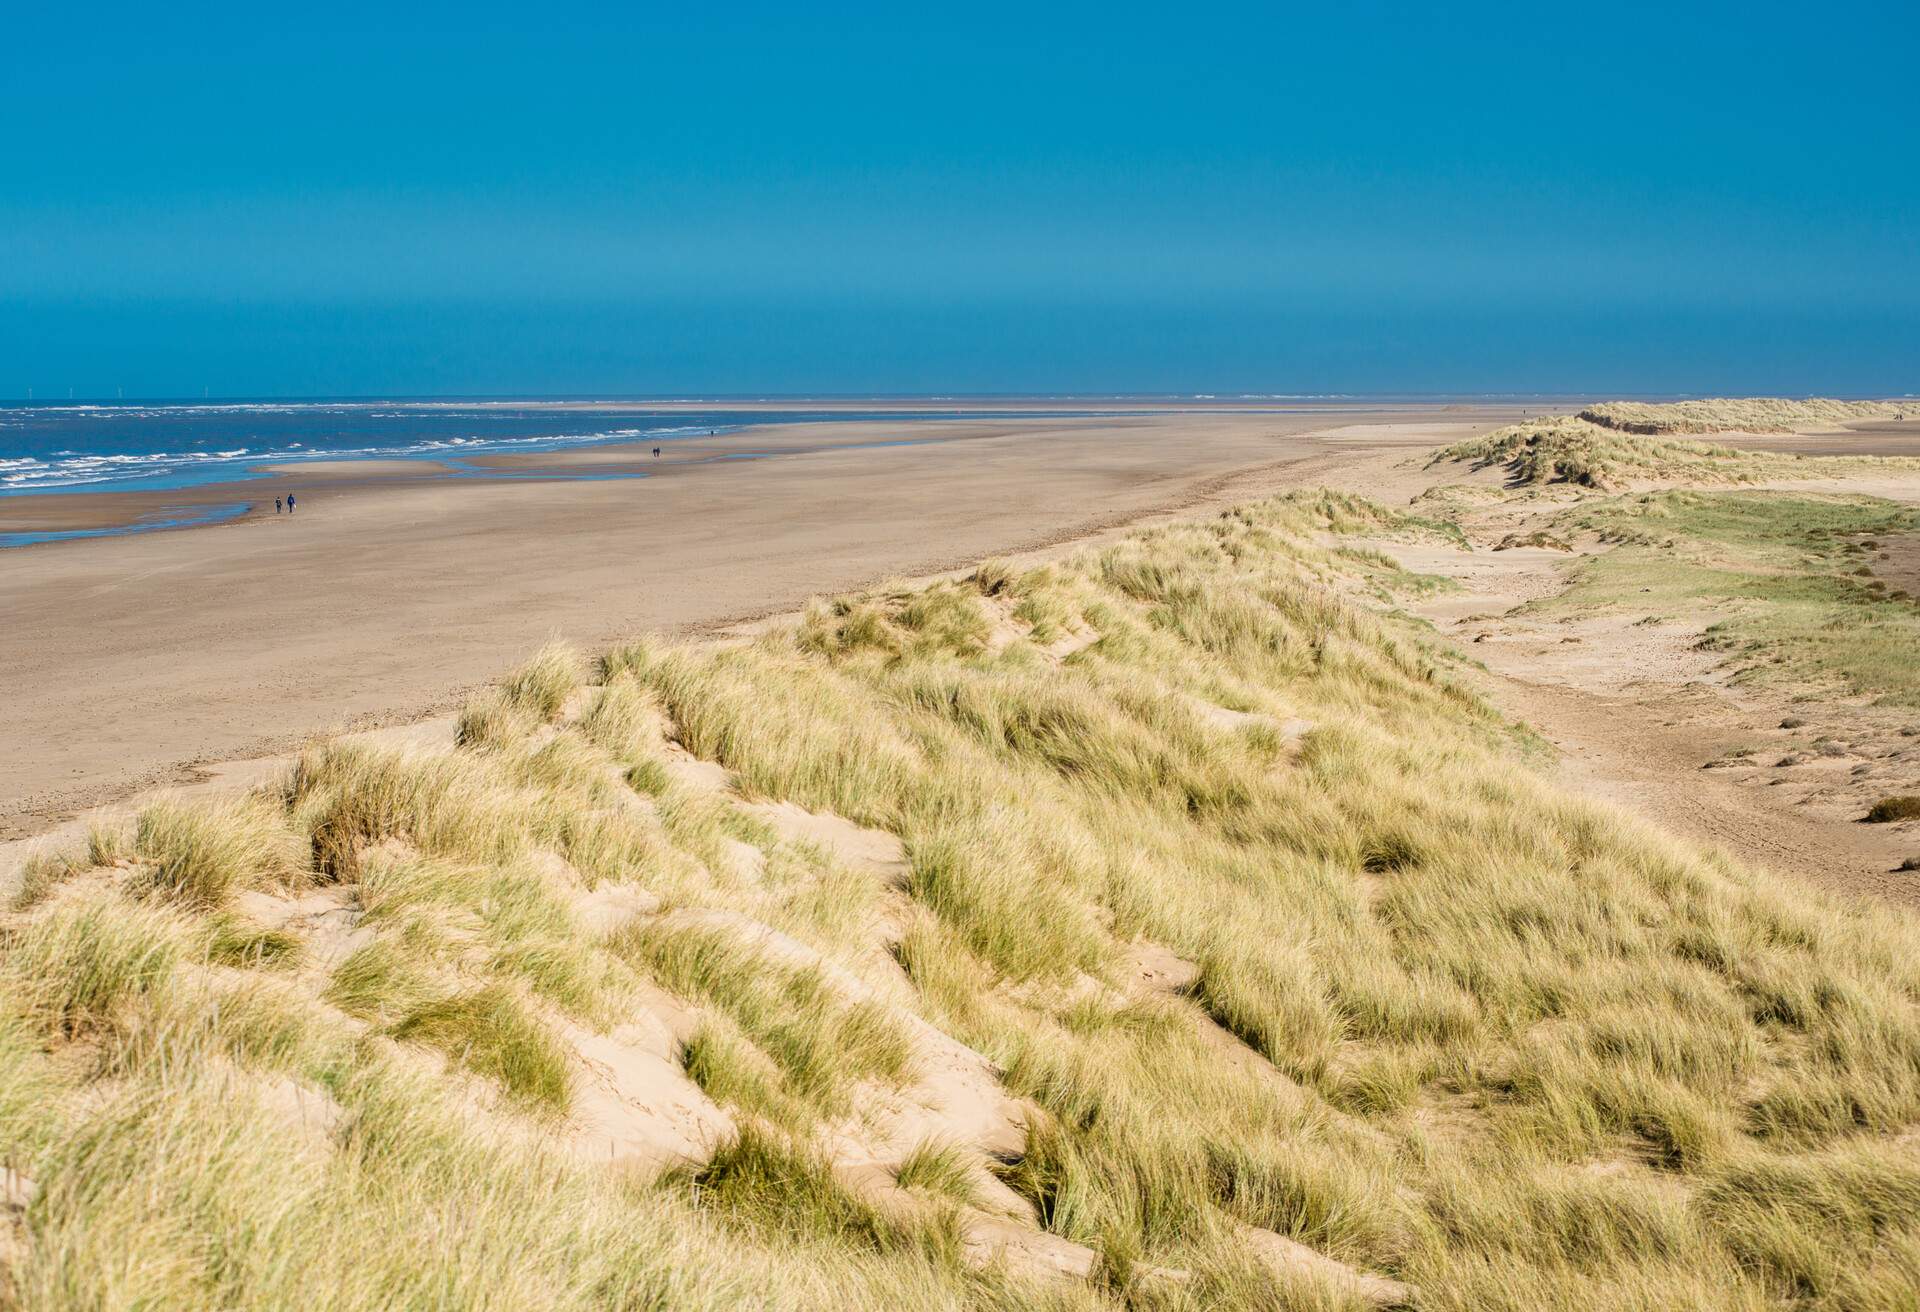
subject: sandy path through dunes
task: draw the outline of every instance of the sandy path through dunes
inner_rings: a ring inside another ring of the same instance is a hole
[[[1859,823],[1872,798],[1913,791],[1916,766],[1907,733],[1920,723],[1896,708],[1875,708],[1870,699],[1839,696],[1797,699],[1793,685],[1734,684],[1735,663],[1699,640],[1723,611],[1704,607],[1692,615],[1645,619],[1629,607],[1569,614],[1530,612],[1526,605],[1560,593],[1586,552],[1605,551],[1605,543],[1584,542],[1569,552],[1533,547],[1491,550],[1511,529],[1522,535],[1565,501],[1549,498],[1488,509],[1468,519],[1478,548],[1388,542],[1379,544],[1411,569],[1452,577],[1462,589],[1424,599],[1411,607],[1486,668],[1480,687],[1506,714],[1533,727],[1558,750],[1560,780],[1573,791],[1622,805],[1670,831],[1720,845],[1746,860],[1832,892],[1920,906],[1920,879],[1894,868],[1920,851],[1907,827]],[[1920,500],[1920,476],[1892,472],[1773,485]],[[1869,563],[1898,577],[1899,559],[1891,549]],[[1830,751],[1809,748],[1824,739]]]
[[[1720,746],[1764,736],[1742,712],[1709,687],[1637,690],[1631,695],[1607,696],[1571,686],[1533,683],[1511,674],[1493,697],[1506,711],[1540,731],[1562,754],[1561,779],[1574,791],[1620,804],[1666,829],[1720,845],[1745,860],[1837,894],[1875,897],[1920,907],[1920,883],[1893,868],[1909,848],[1894,832],[1821,812],[1797,809],[1775,793],[1702,767]]]
[[[952,435],[942,423],[808,427],[805,440],[823,448],[766,460],[707,459],[730,448],[685,449],[683,466],[650,478],[601,482],[364,480],[349,487],[304,490],[298,519],[256,518],[223,527],[40,546],[0,554],[0,837],[35,832],[79,809],[191,773],[190,764],[268,754],[328,728],[391,722],[444,708],[555,632],[591,649],[644,629],[683,634],[798,605],[809,596],[1093,534],[1158,513],[1199,508],[1352,472],[1371,454],[1433,445],[1420,421],[1492,427],[1513,418],[1511,410],[1452,407],[1275,415],[1233,413],[969,423],[964,440],[846,450],[829,444]],[[1392,422],[1375,444],[1351,433],[1323,442],[1314,429]],[[744,451],[798,436],[751,429],[731,438]]]

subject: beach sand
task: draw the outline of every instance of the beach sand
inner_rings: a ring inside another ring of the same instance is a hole
[[[1374,472],[1413,451],[1518,417],[1515,407],[1329,407],[1306,414],[1162,413],[1148,416],[773,426],[669,444],[659,460],[641,446],[486,459],[505,479],[476,478],[410,462],[300,470],[284,482],[232,484],[170,492],[15,499],[0,517],[4,529],[92,526],[177,507],[252,500],[254,512],[227,525],[13,549],[0,557],[0,667],[8,671],[0,745],[0,837],[24,835],[145,786],[195,777],[195,765],[278,752],[321,730],[396,722],[446,708],[553,633],[591,649],[647,629],[683,635],[794,608],[809,596],[1082,538],[1160,513],[1188,511],[1314,481],[1367,486]],[[298,516],[274,516],[271,496],[289,486],[299,494]],[[1371,439],[1354,425],[1387,424]]]

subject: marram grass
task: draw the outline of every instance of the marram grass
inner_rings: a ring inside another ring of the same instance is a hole
[[[152,813],[139,833],[41,864],[34,893],[0,924],[0,1166],[33,1186],[0,1215],[0,1305],[35,1307],[1335,1308],[1355,1297],[1325,1266],[1275,1267],[1261,1232],[1410,1285],[1429,1309],[1898,1309],[1920,1275],[1920,934],[1906,912],[1832,902],[1555,790],[1530,771],[1519,734],[1463,685],[1459,659],[1372,605],[1412,582],[1375,557],[1330,546],[1341,531],[1432,532],[1355,498],[1302,493],[1127,537],[1036,570],[999,563],[966,580],[841,599],[746,645],[622,648],[580,697],[581,661],[550,648],[472,714],[460,747],[441,753],[320,744],[275,789],[239,803]],[[685,1015],[677,1066],[734,1124],[704,1159],[648,1176],[571,1150],[582,1099],[598,1078],[573,1040],[647,1020],[662,996]],[[1025,1148],[990,1160],[956,1134],[919,1133],[886,1163],[895,1206],[835,1166],[834,1147],[929,1074],[914,1045],[926,1024],[977,1050],[1024,1112]],[[1093,1253],[1085,1280],[975,1258],[964,1218],[1012,1189],[1041,1227]],[[898,836],[907,858],[898,881],[781,834],[743,806],[779,800]],[[722,765],[734,792],[705,792],[682,752]],[[253,922],[256,908],[298,897],[301,917]],[[1179,962],[1158,987],[1140,982],[1147,961]]]

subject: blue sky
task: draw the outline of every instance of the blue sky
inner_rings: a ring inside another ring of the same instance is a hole
[[[1912,89],[1920,6],[1902,5],[1322,6],[870,6],[506,6],[477,2],[393,13],[349,4],[278,16],[266,6],[50,7],[9,15],[0,75],[0,395],[272,394],[1154,391],[1920,391],[1920,114]]]

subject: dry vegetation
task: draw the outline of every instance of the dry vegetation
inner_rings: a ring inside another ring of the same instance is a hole
[[[1463,463],[1475,470],[1498,468],[1507,473],[1509,488],[1537,488],[1558,484],[1594,491],[1611,491],[1660,483],[1749,483],[1780,479],[1833,477],[1868,470],[1917,470],[1920,460],[1900,457],[1831,457],[1745,450],[1680,438],[1638,435],[1593,422],[1591,409],[1578,416],[1532,420],[1447,446],[1436,453],[1429,464]]]
[[[1731,432],[1786,432],[1809,427],[1881,419],[1902,419],[1920,416],[1920,403],[1893,401],[1844,401],[1816,398],[1797,400],[1774,398],[1717,398],[1669,403],[1611,402],[1588,407],[1578,414],[1581,419],[1600,426],[1641,435]]]
[[[1270,1307],[1899,1309],[1920,1282],[1920,937],[1910,915],[1824,901],[1553,790],[1527,769],[1517,733],[1455,679],[1455,661],[1375,603],[1426,586],[1375,555],[1326,545],[1335,531],[1432,532],[1358,499],[1305,493],[1133,537],[1037,570],[987,565],[965,580],[836,600],[749,645],[617,650],[583,697],[571,654],[550,648],[462,717],[456,748],[405,753],[344,741],[311,749],[277,789],[227,805],[152,807],[130,829],[38,863],[0,935],[0,1305],[67,1307]]]
[[[1795,456],[1743,451],[1691,441],[1625,435],[1590,421],[1584,414],[1576,417],[1553,417],[1511,426],[1445,447],[1434,456],[1432,463],[1465,463],[1476,469],[1501,468],[1508,474],[1511,487],[1528,487],[1563,483],[1594,490],[1608,490],[1643,481],[1681,479],[1716,482],[1749,482],[1776,476],[1800,459]]]

